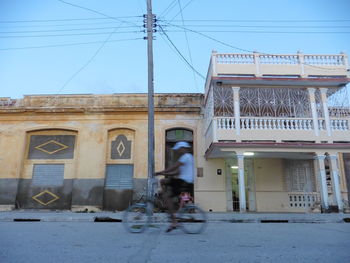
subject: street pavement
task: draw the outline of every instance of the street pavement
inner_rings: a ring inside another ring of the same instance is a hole
[[[242,223],[265,223],[263,222],[271,223],[275,222],[286,223],[343,223],[346,221],[350,221],[350,214],[336,213],[323,214],[317,213],[233,213],[207,212],[208,222],[219,222]],[[34,220],[44,222],[90,222],[107,220],[106,221],[113,219],[117,221],[121,221],[123,216],[123,212],[108,212],[86,213],[80,213],[68,211],[29,210],[15,210],[11,211],[0,211],[0,222],[7,222],[19,220]],[[155,214],[163,221],[167,214],[161,214]]]
[[[207,229],[201,234],[193,235],[183,233],[180,228],[165,234],[167,223],[160,223],[139,234],[130,234],[124,228],[122,223],[116,222],[105,223],[89,221],[79,221],[23,222],[4,221],[0,222],[0,263],[71,263],[81,262],[88,263],[97,262],[106,263],[113,262],[122,263],[126,262],[131,263],[145,262],[152,263],[181,262],[197,262],[204,263],[208,262],[269,263],[350,263],[350,224],[345,223],[233,223],[226,221],[217,221],[213,220],[208,223]]]

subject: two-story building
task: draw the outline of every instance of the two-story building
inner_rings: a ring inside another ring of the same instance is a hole
[[[349,180],[350,120],[349,95],[345,86],[349,81],[349,69],[346,55],[268,55],[256,53],[252,54],[219,54],[213,51],[210,63],[205,87],[203,131],[204,135],[203,150],[205,157],[203,179],[199,178],[197,195],[203,204],[213,208],[220,202],[220,209],[229,211],[233,210],[265,212],[300,212],[314,210],[320,205],[324,211],[334,208],[342,210],[348,199],[346,172]]]
[[[341,210],[348,205],[348,192],[350,176],[350,108],[346,84],[350,82],[346,55],[307,55],[219,54],[213,51],[208,71],[204,94],[155,94],[155,159],[156,170],[160,170],[174,162],[178,158],[170,148],[178,141],[186,141],[191,144],[196,162],[195,201],[207,211],[302,212],[312,212]],[[112,94],[108,95],[44,95],[26,96],[22,99],[0,98],[0,209],[23,209],[122,210],[145,194],[147,175],[147,94]]]

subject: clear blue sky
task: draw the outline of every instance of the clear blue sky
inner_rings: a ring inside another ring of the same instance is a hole
[[[147,48],[142,27],[142,14],[146,13],[146,0],[119,1],[115,0],[63,0],[74,5],[78,5],[87,9],[75,7],[58,0],[0,0],[0,97],[20,98],[24,95],[37,94],[77,94],[142,93],[147,92]],[[155,92],[159,93],[174,92],[203,92],[204,80],[185,63],[168,40],[167,36],[186,59],[202,75],[206,76],[211,50],[216,50],[220,53],[247,53],[254,50],[265,53],[294,54],[299,50],[306,54],[337,54],[343,51],[350,55],[350,0],[225,0],[221,1],[203,0],[153,0],[153,13],[157,15],[167,35],[158,31],[154,42]],[[194,32],[199,32],[221,42],[214,41]],[[185,33],[181,26],[191,30]]]

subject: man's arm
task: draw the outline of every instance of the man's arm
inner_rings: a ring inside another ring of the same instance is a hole
[[[173,172],[177,171],[182,164],[181,162],[177,161],[174,165],[164,170],[158,172],[157,171],[155,175],[176,175]]]

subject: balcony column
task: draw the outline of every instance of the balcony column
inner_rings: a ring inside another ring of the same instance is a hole
[[[244,157],[243,153],[237,153],[238,169],[238,175],[239,193],[240,211],[241,212],[246,212],[246,198],[245,187],[244,168]]]
[[[239,99],[240,101],[239,94],[240,87],[232,87],[233,93],[234,109],[235,123],[236,135],[240,135],[240,104]]]
[[[328,108],[327,97],[327,88],[320,88],[321,95],[321,99],[323,107],[323,109],[325,120],[326,128],[328,136],[331,136],[331,126],[329,114]]]
[[[315,96],[315,88],[307,88],[307,89],[309,93],[309,97],[311,106],[311,110],[313,119],[313,123],[314,131],[316,136],[319,136],[319,132],[318,119],[316,107]]]
[[[332,184],[333,196],[333,201],[338,207],[339,211],[342,211],[343,207],[343,205],[340,188],[340,182],[338,165],[338,161],[337,154],[333,154],[328,156],[329,163],[330,167]]]
[[[325,155],[317,155],[314,157],[317,162],[317,169],[315,169],[315,172],[318,179],[320,189],[319,187],[318,191],[320,192],[321,202],[321,208],[322,206],[323,210],[327,210],[329,208],[328,201],[328,192],[326,178],[325,165],[324,161],[325,159]]]

